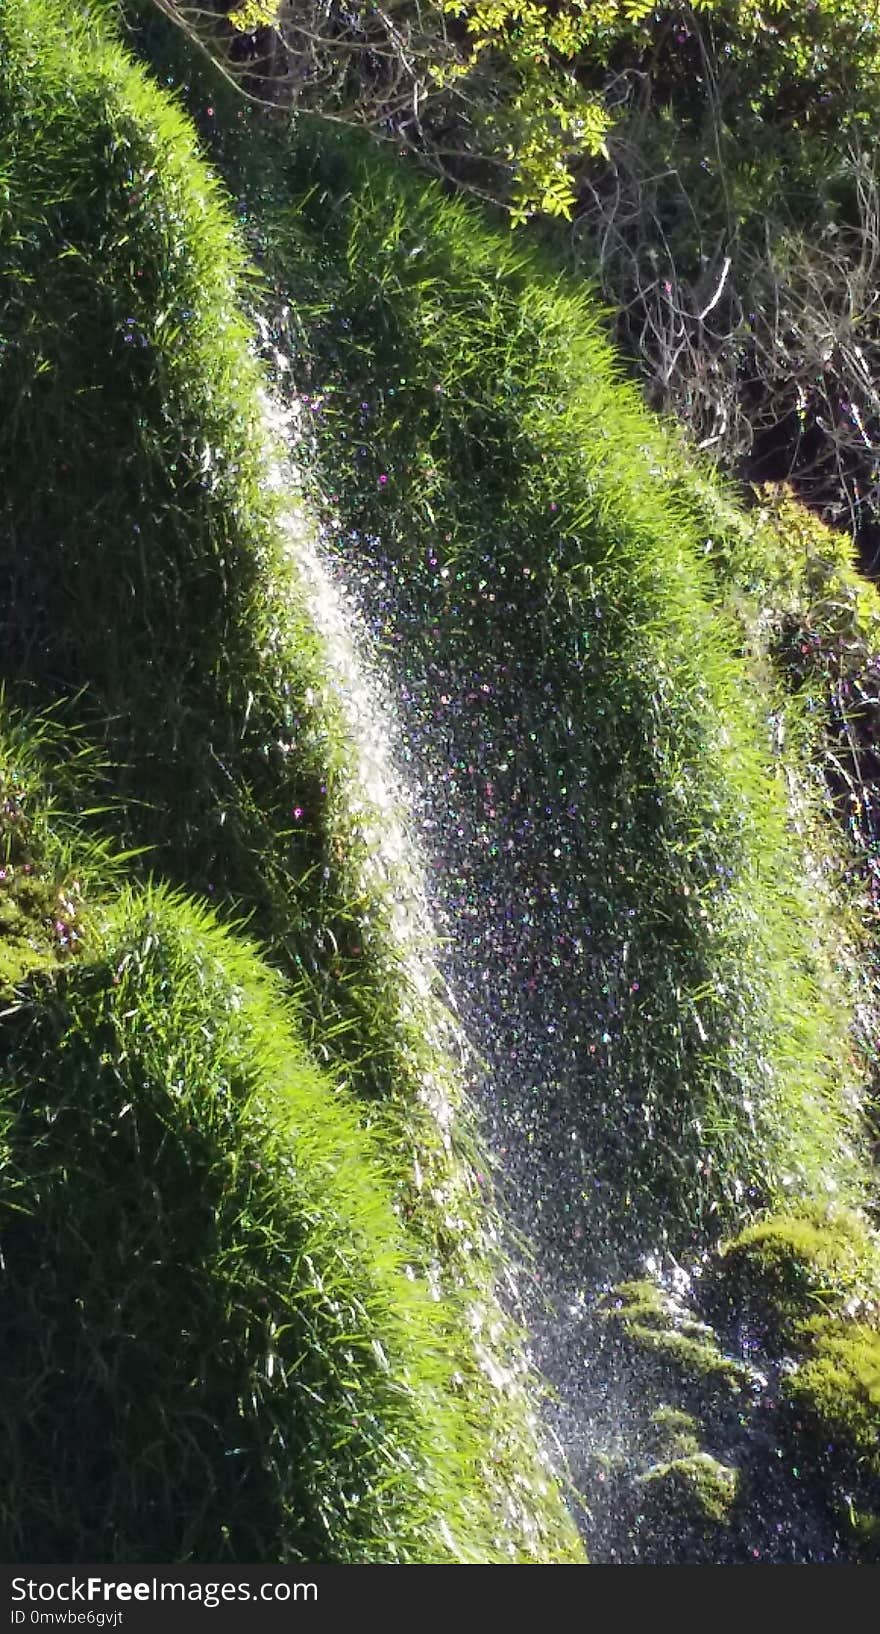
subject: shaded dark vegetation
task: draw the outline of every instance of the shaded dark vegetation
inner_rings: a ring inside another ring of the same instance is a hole
[[[814,403],[808,410],[793,408],[773,424],[758,432],[739,469],[744,485],[787,482],[800,501],[823,522],[852,534],[862,572],[870,579],[880,578],[880,523],[875,517],[873,503],[864,503],[860,497],[875,475],[875,457],[872,447],[859,453],[851,444],[843,449],[828,422],[826,400],[821,407]]]

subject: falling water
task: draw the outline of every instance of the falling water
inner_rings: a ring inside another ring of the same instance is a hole
[[[442,942],[441,966],[481,1065],[473,1080],[506,1217],[534,1249],[534,1264],[519,1270],[535,1363],[559,1394],[551,1424],[575,1472],[589,1446],[592,1381],[586,1378],[578,1354],[578,1336],[598,1285],[612,1280],[618,1266],[586,1241],[582,1193],[590,1190],[589,1164],[575,1120],[565,1117],[573,1086],[583,1081],[582,1049],[590,1030],[584,1018],[579,952],[589,933],[578,919],[578,904],[565,888],[566,829],[580,815],[573,804],[560,811],[536,810],[536,771],[524,765],[523,742],[541,736],[541,707],[522,690],[522,677],[488,654],[477,669],[456,655],[454,635],[422,605],[416,610],[398,563],[382,554],[381,542],[328,532],[324,545],[350,600],[384,658],[400,701],[395,729],[421,852],[432,859],[430,911]],[[593,1202],[594,1219],[600,1219],[608,1201],[599,1194]],[[613,1418],[622,1424],[627,1403],[621,1397]]]
[[[541,719],[515,673],[488,657],[478,671],[457,659],[424,609],[412,610],[398,564],[382,555],[380,541],[346,537],[328,529],[319,540],[299,507],[284,512],[288,549],[312,621],[322,637],[327,691],[321,706],[340,712],[349,758],[343,807],[355,837],[362,895],[391,906],[389,928],[399,969],[401,1004],[420,1017],[439,983],[446,1000],[432,1042],[457,1068],[479,1105],[507,1220],[537,1251],[534,1263],[519,1263],[510,1279],[509,1297],[529,1323],[534,1361],[560,1394],[548,1431],[576,1466],[579,1442],[588,1434],[585,1383],[574,1364],[573,1343],[590,1299],[579,1265],[588,1262],[581,1212],[571,1205],[589,1181],[580,1134],[565,1121],[563,1083],[577,1082],[581,1033],[576,1022],[582,1005],[577,953],[584,943],[574,900],[564,892],[565,829],[580,816],[575,805],[536,816],[534,784],[523,762],[522,741],[539,737]],[[302,417],[295,397],[284,406],[267,396],[263,405],[272,451],[270,485],[288,492],[298,488],[295,451]],[[448,1146],[453,1112],[440,1077],[423,1084],[423,1094]],[[476,1334],[477,1348],[487,1374],[500,1386],[497,1360]],[[441,567],[434,582],[442,593],[446,576]],[[554,1187],[547,1187],[547,1165],[554,1167]]]
[[[605,1024],[600,1006],[591,1015],[578,952],[590,935],[578,899],[564,886],[568,828],[581,817],[575,790],[563,807],[548,804],[542,788],[539,747],[530,767],[522,743],[541,743],[546,716],[556,701],[530,697],[525,677],[497,657],[459,658],[453,630],[432,618],[421,583],[421,603],[414,609],[412,584],[377,541],[335,532],[324,543],[350,608],[382,650],[401,703],[394,724],[421,851],[432,859],[430,911],[444,941],[444,971],[483,1065],[474,1088],[497,1167],[500,1194],[507,1217],[534,1247],[535,1265],[520,1279],[535,1365],[555,1388],[547,1419],[587,1506],[578,1513],[595,1561],[640,1558],[601,1473],[603,1462],[648,1466],[655,1461],[645,1443],[644,1383],[619,1347],[604,1341],[595,1323],[596,1298],[634,1264],[621,1261],[614,1199],[595,1180],[575,1119],[566,1112],[584,1078],[583,1054]],[[768,1365],[752,1335],[728,1335],[743,1386],[738,1409],[728,1417],[715,1451],[762,1486],[761,1504],[745,1536],[733,1540],[734,1558],[783,1561],[834,1560],[836,1528],[808,1496],[793,1498],[791,1481],[779,1464],[771,1426],[779,1391],[779,1365]],[[639,1268],[666,1289],[676,1320],[693,1323],[693,1279],[667,1252],[646,1253]]]
[[[354,858],[353,894],[385,915],[380,943],[393,960],[398,1016],[417,1023],[424,1049],[419,1062],[419,1093],[451,1157],[455,1114],[450,1087],[464,1100],[479,1077],[474,1049],[458,1015],[454,991],[439,964],[435,906],[430,898],[415,817],[411,775],[393,748],[406,742],[404,724],[347,577],[299,504],[285,505],[282,516],[286,554],[313,628],[321,635],[325,691],[320,700],[319,717],[340,720],[347,761],[336,824],[349,835],[348,858]],[[517,1395],[527,1419],[534,1418],[521,1396],[533,1362],[513,1348],[507,1322],[492,1302],[475,1297],[468,1306],[473,1353],[494,1390]],[[295,457],[298,417],[296,402],[283,408],[278,400],[264,395],[263,406],[268,444],[268,487],[295,496],[300,486]],[[548,1476],[556,1475],[558,1439],[532,1422]],[[523,1308],[522,1293],[512,1265],[505,1268],[507,1303],[520,1319]],[[496,1223],[485,1220],[485,1247],[498,1243]],[[426,1268],[438,1294],[443,1284],[440,1265]],[[431,1072],[427,1061],[443,1063],[446,1071]],[[421,1190],[422,1177],[415,1157],[415,1185]],[[373,928],[368,922],[360,927],[367,941]],[[519,1525],[528,1524],[527,1515],[519,1514]]]
[[[390,744],[399,731],[392,700],[358,633],[358,612],[328,561],[303,506],[285,505],[282,516],[286,552],[313,626],[322,639],[325,695],[318,701],[320,716],[340,719],[347,758],[345,784],[337,816],[349,831],[349,860],[354,859],[353,894],[388,911],[385,940],[393,950],[399,978],[398,1000],[401,1016],[435,1028],[430,1043],[439,1059],[450,1053],[461,1062],[468,1051],[463,1033],[453,1022],[452,994],[446,986],[447,1009],[426,1003],[443,983],[435,962],[435,936],[424,876],[408,815],[408,802]],[[293,456],[298,417],[296,405],[285,407],[265,394],[262,403],[270,448],[267,486],[284,494],[294,495],[300,486]],[[448,1150],[453,1114],[446,1087],[440,1077],[422,1074],[420,1090]],[[373,925],[363,924],[362,933],[369,942]]]
[[[492,651],[476,655],[448,586],[452,572],[437,549],[418,576],[374,539],[330,527],[317,540],[293,510],[287,522],[291,552],[326,652],[328,696],[342,711],[351,754],[346,805],[356,818],[364,886],[393,906],[391,924],[402,976],[402,1000],[414,1013],[441,981],[447,1003],[434,1042],[455,1060],[477,1101],[495,1164],[501,1205],[516,1235],[532,1244],[534,1260],[519,1264],[510,1288],[529,1328],[533,1361],[557,1392],[547,1429],[564,1451],[576,1483],[588,1484],[590,1506],[581,1514],[594,1559],[625,1559],[610,1493],[606,1513],[594,1478],[597,1458],[639,1455],[645,1417],[641,1386],[618,1349],[604,1350],[593,1320],[597,1295],[638,1265],[621,1259],[620,1201],[594,1168],[572,1108],[586,1094],[592,1039],[609,1042],[609,996],[596,997],[589,982],[590,930],[570,869],[587,801],[575,785],[548,797],[541,746],[559,732],[559,699],[523,672],[504,629],[517,610],[489,564],[481,587],[496,604],[499,636]],[[793,1512],[788,1486],[766,1486],[766,1518],[742,1545],[743,1558],[800,1561],[834,1559],[835,1531],[806,1504]],[[731,1463],[767,1465],[777,1384],[740,1334],[736,1346],[746,1409],[726,1430]],[[665,1253],[641,1262],[685,1311],[689,1276]],[[303,434],[297,398],[285,410],[266,404],[270,435],[294,445]],[[448,1143],[453,1113],[441,1079],[425,1085],[425,1097]],[[296,485],[295,454],[275,471],[275,482]],[[475,1336],[483,1367],[493,1377],[492,1347]],[[620,980],[629,983],[624,923]]]

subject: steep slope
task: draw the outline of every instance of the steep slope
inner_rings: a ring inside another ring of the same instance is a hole
[[[621,1252],[632,1254],[663,1239],[678,1249],[700,1245],[757,1209],[792,1196],[863,1195],[857,1112],[860,1069],[851,1056],[849,964],[830,900],[792,827],[784,758],[770,737],[768,700],[740,655],[741,635],[716,590],[695,501],[674,493],[663,468],[668,449],[631,391],[618,379],[589,297],[464,209],[361,143],[301,132],[277,167],[292,202],[278,182],[256,226],[286,306],[284,356],[339,552],[369,584],[373,561],[395,594],[374,597],[374,614],[411,697],[429,762],[442,767],[430,790],[439,807],[472,809],[502,861],[484,864],[441,823],[437,831],[453,875],[474,875],[457,893],[483,900],[492,866],[504,882],[501,897],[556,939],[555,957],[535,968],[527,930],[509,945],[510,964],[488,969],[493,1003],[519,1029],[535,976],[571,1066],[549,1085],[544,1051],[529,1064],[523,1116],[537,1192],[554,1173],[553,1247],[568,1239],[575,1263],[599,1213]],[[573,1131],[569,1155],[560,1159],[560,1130]]]
[[[494,1300],[497,1226],[472,1174],[467,1116],[455,1119],[456,1073],[430,967],[397,932],[409,884],[366,864],[390,815],[358,781],[359,747],[314,602],[314,543],[304,510],[287,493],[239,298],[247,275],[242,252],[184,118],[119,50],[101,20],[17,0],[0,12],[0,167],[4,253],[0,305],[0,593],[4,684],[2,1029],[4,1422],[3,1556],[51,1559],[561,1560],[581,1553],[540,1447],[519,1340]],[[119,895],[125,876],[148,882]]]
[[[584,1422],[610,1375],[641,1411],[684,1412],[669,1394],[705,1392],[703,1423],[635,1456],[620,1481],[634,1487],[646,1557],[753,1548],[764,1494],[721,1461],[709,1379],[732,1381],[737,1423],[756,1341],[792,1381],[783,1404],[841,1442],[839,1464],[813,1459],[821,1538],[785,1534],[810,1559],[845,1549],[840,1508],[849,1483],[870,1533],[877,1476],[863,1454],[873,1416],[878,1268],[864,1213],[876,1194],[862,1109],[867,1071],[854,924],[835,877],[836,851],[811,781],[809,733],[779,734],[776,684],[744,647],[736,516],[725,549],[706,546],[723,498],[669,472],[670,447],[618,377],[589,295],[371,145],[302,126],[288,141],[187,73],[190,96],[263,270],[253,279],[184,120],[102,34],[31,0],[5,10],[0,156],[7,241],[2,350],[0,617],[9,696],[52,707],[96,753],[69,798],[96,877],[94,941],[80,933],[73,869],[45,887],[66,892],[58,917],[17,882],[7,930],[10,1116],[57,1096],[56,1045],[90,1055],[108,1026],[150,1107],[169,1094],[163,1060],[180,1051],[220,1088],[233,1057],[263,1104],[279,1104],[260,1048],[266,1005],[202,1057],[208,1010],[173,1007],[157,1059],[150,1016],[118,1011],[113,975],[143,969],[145,1002],[166,967],[196,989],[201,958],[220,971],[207,1008],[225,1013],[242,983],[271,994],[279,1048],[304,1064],[298,1139],[307,1151],[312,1106],[340,1107],[322,1152],[347,1149],[375,1228],[359,1225],[353,1187],[329,1197],[328,1229],[364,1243],[350,1274],[370,1317],[357,1350],[377,1403],[367,1462],[407,1445],[427,1484],[427,1505],[377,1479],[347,1514],[332,1461],[309,1470],[294,1526],[283,1477],[275,1495],[289,1530],[261,1534],[264,1552],[312,1550],[324,1502],[328,1558],[565,1558],[577,1551],[538,1450],[521,1353],[491,1294],[500,1254],[430,949],[400,934],[400,903],[420,914],[420,886],[404,866],[368,866],[387,811],[354,741],[331,624],[316,608],[316,546],[302,501],[289,500],[240,306],[256,310],[291,415],[303,486],[367,612],[405,705],[403,748],[420,775],[456,975],[490,1069],[484,1099],[509,1211],[534,1239],[555,1305],[545,1343]],[[283,1156],[292,1125],[233,1118],[210,1173],[262,1140],[285,1237],[314,1191],[287,1192]],[[398,1278],[401,1263],[427,1275],[442,1307],[425,1345]],[[163,889],[114,898],[120,868],[211,899],[226,930]],[[859,1298],[812,1249],[823,1232],[859,1254]],[[295,992],[296,1017],[239,939],[241,917]],[[268,1479],[287,1403],[277,1416],[273,1366],[270,1408],[251,1425]],[[695,1312],[669,1302],[669,1255],[688,1261]],[[104,1152],[117,1139],[99,1073],[90,1114]],[[657,1281],[599,1298],[603,1282],[640,1271],[650,1254]],[[163,1503],[150,1499],[161,1543],[185,1555],[210,1544],[162,1532]],[[671,1538],[662,1505],[671,1490],[692,1518]],[[35,1057],[14,1033],[21,1006],[35,1009]],[[202,1253],[210,1293],[228,1321],[227,1285]],[[747,1493],[733,1544],[711,1529]],[[433,1495],[444,1489],[461,1523],[444,1536]],[[53,1169],[53,1199],[69,1237],[72,1199]],[[271,1347],[263,1329],[236,1365],[253,1371]],[[334,1089],[318,1088],[304,1046],[332,1071]],[[308,1343],[319,1371],[329,1352],[321,1322]],[[169,1259],[192,1233],[183,1198]],[[799,1298],[787,1324],[772,1317],[794,1283]],[[783,1433],[763,1396],[753,1420]],[[388,1393],[374,1338],[403,1394]],[[344,1411],[350,1374],[330,1373]],[[418,1376],[407,1334],[430,1362]]]

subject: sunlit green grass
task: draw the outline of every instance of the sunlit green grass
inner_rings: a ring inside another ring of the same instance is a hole
[[[5,1560],[194,1560],[479,1561],[525,1558],[514,1534],[503,1536],[482,1474],[486,1434],[468,1392],[450,1385],[450,1359],[462,1342],[448,1311],[412,1273],[413,1249],[391,1207],[392,1180],[379,1143],[363,1133],[350,1098],[309,1063],[284,986],[245,941],[220,927],[211,912],[163,888],[129,891],[89,906],[78,883],[77,937],[58,941],[53,966],[38,947],[7,1002],[0,1031],[0,1213],[3,1253],[0,1301],[4,1385],[1,1412],[0,1555]],[[63,836],[30,787],[21,802],[34,817],[34,839],[12,867],[44,881]]]
[[[253,231],[279,298],[296,385],[321,408],[310,420],[316,493],[330,495],[328,513],[361,540],[377,536],[402,567],[413,606],[423,596],[456,662],[476,668],[491,654],[513,667],[512,698],[523,689],[543,703],[540,744],[521,752],[536,812],[555,799],[556,778],[579,793],[584,820],[559,875],[592,931],[583,1003],[600,1018],[607,993],[621,991],[622,943],[627,942],[627,1001],[613,1029],[614,1049],[575,1085],[564,1110],[582,1129],[592,1188],[604,1180],[616,1231],[629,1249],[660,1236],[691,1247],[760,1206],[837,1189],[857,1198],[862,1187],[849,1014],[849,955],[792,818],[785,759],[771,743],[768,700],[739,656],[740,634],[717,592],[695,499],[674,489],[665,466],[670,450],[616,369],[589,293],[555,276],[547,263],[368,144],[303,128],[289,146],[267,144],[261,155],[270,171]],[[249,180],[218,136],[216,150],[237,190]],[[440,555],[451,577],[445,602],[425,562]]]
[[[59,814],[59,845],[32,892],[16,880],[3,1035],[7,1116],[32,1132],[7,1151],[8,1196],[28,1195],[21,1264],[45,1266],[42,1282],[0,1282],[3,1316],[16,1330],[11,1363],[33,1387],[8,1397],[13,1468],[5,1510],[9,1558],[157,1558],[566,1559],[579,1551],[539,1446],[522,1349],[496,1302],[497,1228],[469,1167],[474,1144],[465,1111],[449,1132],[436,1121],[427,1085],[459,1099],[439,1002],[428,990],[416,1011],[405,951],[393,935],[394,882],[371,875],[356,756],[296,553],[308,543],[309,521],[270,485],[274,458],[241,301],[251,277],[216,186],[199,160],[187,121],[121,54],[95,19],[29,0],[0,8],[0,205],[5,233],[0,326],[0,626],[8,707],[31,711],[7,760],[11,789],[26,795],[53,743],[42,799]],[[267,1363],[260,1277],[279,1327],[291,1316],[268,1394],[245,1395]],[[152,1131],[131,1199],[113,1168],[113,1154],[140,1124]],[[286,1261],[278,1243],[299,1233],[328,1297],[319,1312],[306,1259]],[[163,1292],[175,1291],[174,1317],[153,1347],[148,1332]],[[116,900],[121,871],[157,885]],[[210,1210],[183,1186],[191,1166],[209,1190]],[[352,1345],[337,1343],[332,1287]],[[185,1326],[186,1287],[200,1310],[197,1330]],[[167,1380],[146,1400],[148,1361]],[[122,1360],[134,1371],[130,1397],[120,1396]],[[103,1448],[96,1427],[120,1398]],[[254,995],[235,1010],[244,967]],[[247,1427],[233,1436],[240,1395]],[[61,775],[58,753],[83,774]],[[277,972],[256,965],[255,943]],[[35,814],[35,838],[53,824]]]

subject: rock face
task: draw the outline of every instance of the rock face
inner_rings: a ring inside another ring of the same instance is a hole
[[[861,1217],[845,1209],[817,1209],[766,1218],[703,1259],[677,1288],[656,1279],[620,1285],[605,1297],[595,1315],[596,1332],[589,1364],[596,1374],[622,1368],[630,1378],[629,1399],[643,1399],[644,1408],[629,1429],[625,1451],[595,1458],[588,1480],[595,1521],[594,1558],[649,1561],[856,1563],[876,1558],[880,1501],[880,1324],[880,1259],[877,1238]]]

